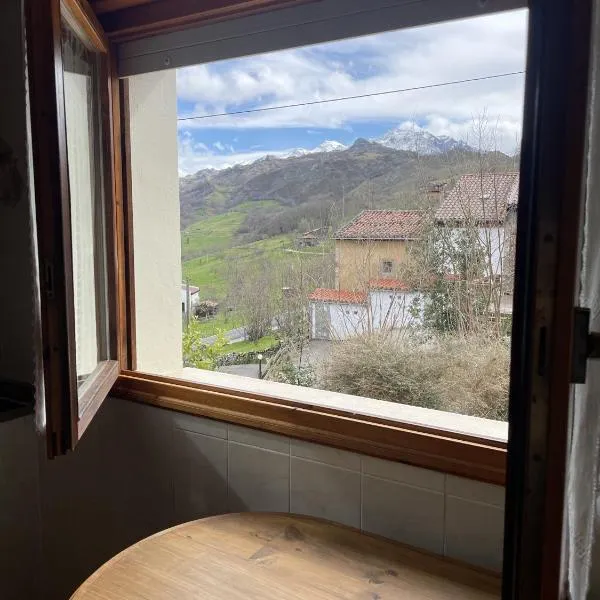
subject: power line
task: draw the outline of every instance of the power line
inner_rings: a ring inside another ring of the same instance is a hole
[[[365,94],[304,102],[292,104],[275,106],[229,112],[218,113],[206,115],[200,115],[185,117],[181,117],[176,120],[180,121],[197,120],[219,117],[230,116],[292,108],[343,101],[394,94],[441,87],[480,81],[500,78],[523,74],[524,70],[505,73],[452,81],[436,83],[432,84]]]

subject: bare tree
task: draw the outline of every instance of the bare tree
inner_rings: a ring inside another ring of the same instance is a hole
[[[251,341],[255,341],[270,333],[272,328],[272,322],[276,313],[276,281],[273,274],[272,261],[267,258],[244,262],[240,264],[231,264],[229,270],[229,304],[242,318],[248,337]]]
[[[404,267],[404,277],[428,291],[426,299],[430,324],[439,329],[470,333],[482,331],[499,335],[504,331],[504,305],[510,300],[514,276],[514,251],[515,233],[513,208],[507,206],[506,189],[499,185],[507,168],[506,157],[497,151],[497,128],[483,113],[473,122],[470,142],[475,151],[467,156],[456,153],[446,155],[448,181],[460,214],[452,221],[436,221],[434,210],[428,214],[428,230]],[[478,188],[477,200],[473,202],[473,189],[461,189],[460,175],[471,171],[470,183]]]

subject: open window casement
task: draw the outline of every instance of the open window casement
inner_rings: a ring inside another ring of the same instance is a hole
[[[110,48],[103,31],[85,0],[35,0],[27,3],[27,37],[35,203],[40,291],[45,422],[49,456],[56,456],[74,448],[118,376],[119,370],[117,343],[117,269],[115,248],[119,226],[114,204],[115,186],[112,126],[113,96]],[[38,397],[38,407],[42,408],[42,399]]]

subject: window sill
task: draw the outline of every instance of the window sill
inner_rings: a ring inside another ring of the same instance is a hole
[[[262,381],[229,374],[186,368],[167,377],[127,371],[120,376],[111,393],[116,397],[147,403],[164,408],[238,424],[378,457],[407,463],[485,482],[503,485],[505,481],[506,442],[509,424],[479,418],[279,383]]]
[[[184,368],[180,371],[170,375],[176,379],[183,379],[206,385],[224,388],[239,393],[256,394],[276,400],[282,398],[307,405],[343,411],[355,417],[366,417],[421,427],[432,428],[451,434],[478,439],[484,438],[488,441],[506,444],[508,437],[508,423],[453,413],[345,394],[275,382],[255,379],[232,374],[193,368]]]

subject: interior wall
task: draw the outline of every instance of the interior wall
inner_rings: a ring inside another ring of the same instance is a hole
[[[142,405],[110,399],[105,402],[74,453],[51,461],[46,460],[43,439],[36,434],[32,416],[0,425],[0,597],[4,600],[66,600],[78,585],[107,559],[137,540],[183,520],[231,510],[284,510],[322,516],[485,566],[498,567],[502,555],[503,489],[395,463],[390,463],[212,421],[177,414]],[[28,203],[20,198],[17,202],[0,206],[0,376],[33,382],[32,301]],[[10,143],[23,177],[27,181],[24,67],[20,0],[4,0],[0,5],[0,136]]]
[[[133,76],[129,81],[131,172],[135,277],[136,342],[137,368],[150,373],[166,373],[179,371],[182,365],[181,254],[177,129],[176,70]]]
[[[109,557],[134,541],[166,526],[163,493],[171,494],[160,482],[165,470],[148,468],[148,464],[160,466],[161,432],[152,430],[153,419],[151,414],[135,427],[123,412],[128,409],[119,404],[101,410],[75,454],[52,461],[46,460],[43,440],[36,432],[32,416],[0,424],[0,599],[5,600],[65,600],[78,583]],[[0,161],[0,378],[34,383],[33,320],[33,278],[28,187],[28,156],[22,0],[3,0],[0,4]],[[5,194],[6,172],[15,165],[22,185],[20,195]]]
[[[37,441],[32,418],[24,418],[6,423],[0,423],[0,597],[4,600],[26,600],[40,598],[41,580],[40,568],[42,563],[40,527],[39,481],[38,468]]]
[[[22,49],[21,3],[17,0],[6,0],[0,3],[0,118],[0,379],[10,379],[29,383],[33,383],[32,336],[31,320],[33,314],[30,253],[29,248],[29,208],[27,192],[27,155],[24,64]],[[0,424],[0,596],[4,600],[19,600],[37,597],[39,579],[35,566],[40,565],[41,549],[39,533],[39,482],[37,470],[37,444],[32,418]],[[5,194],[8,170],[16,166],[23,185],[19,194]]]
[[[173,494],[170,520],[182,522],[224,512],[263,511],[288,512],[309,515],[341,523],[431,552],[494,570],[500,570],[502,562],[504,507],[504,488],[428,470],[221,422],[135,404],[128,409],[133,412],[140,408],[152,412],[152,419],[162,420],[161,431],[170,431],[171,443],[165,455]]]
[[[0,5],[0,237],[0,377],[32,383],[32,318],[33,314],[29,220],[30,209],[27,190],[28,172],[28,160],[26,136],[26,121],[24,63],[20,0],[4,0]],[[14,165],[22,184],[20,195],[5,195],[8,172]]]
[[[115,399],[107,399],[74,453],[51,461],[46,459],[43,440],[35,434],[31,417],[0,425],[0,555],[9,559],[0,561],[0,596],[4,600],[64,600],[104,562],[134,542],[177,523],[216,514],[243,511],[277,511],[312,515],[353,526],[435,553],[494,570],[501,569],[503,533],[504,492],[502,488],[407,465],[385,461],[233,425]]]

